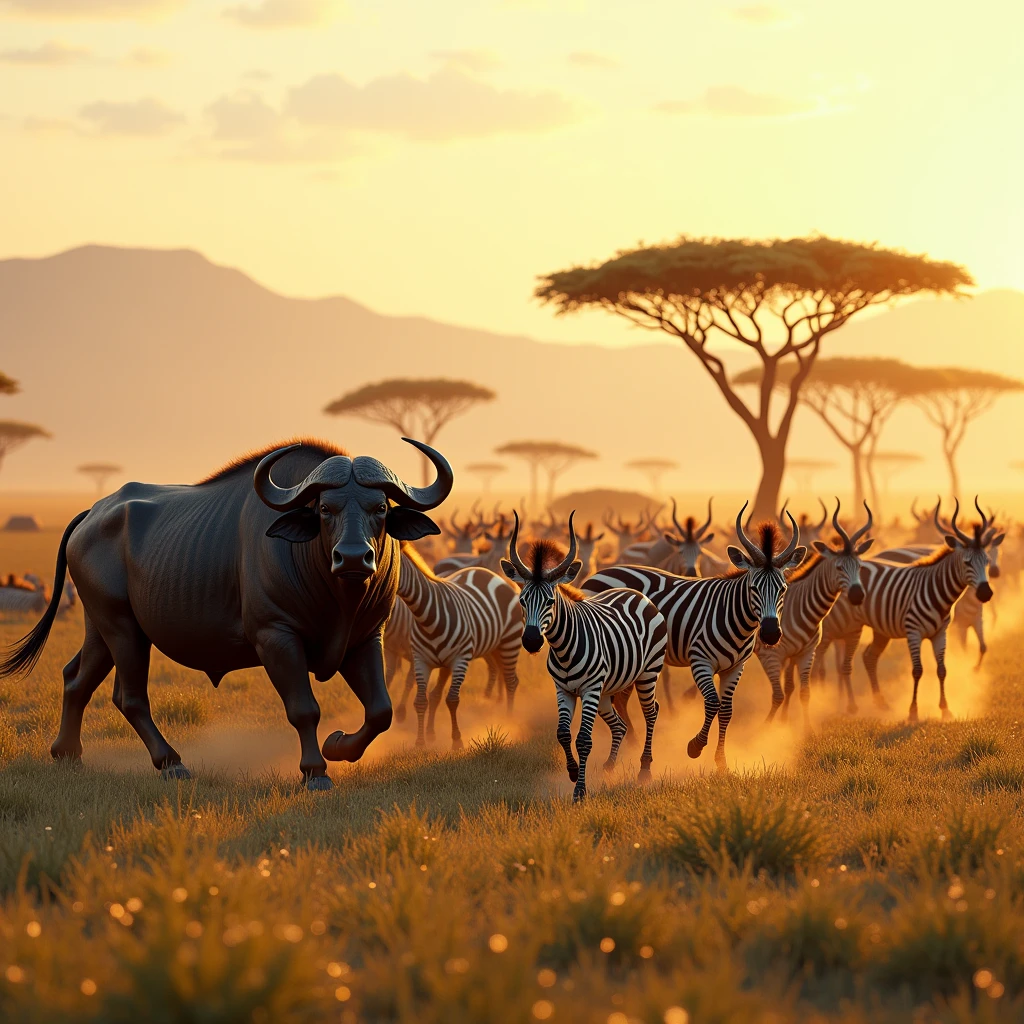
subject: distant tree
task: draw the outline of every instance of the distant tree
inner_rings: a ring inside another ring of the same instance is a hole
[[[829,469],[834,468],[836,462],[810,458],[787,459],[786,468],[793,478],[798,490],[805,493],[813,490],[813,478],[818,472]]]
[[[960,481],[957,463],[957,453],[968,426],[972,421],[992,407],[996,400],[1006,393],[1024,390],[1024,381],[992,372],[967,368],[936,368],[928,370],[928,378],[919,389],[915,400],[926,416],[940,431],[942,438],[942,448],[948,469],[952,496],[960,497]]]
[[[105,485],[108,478],[113,475],[122,473],[123,469],[120,465],[100,462],[84,464],[77,467],[77,472],[89,477],[95,483],[98,497],[106,493]]]
[[[590,307],[602,308],[644,328],[661,330],[682,341],[697,358],[756,441],[763,468],[752,512],[756,517],[771,518],[777,508],[791,426],[800,391],[817,358],[823,338],[863,310],[918,293],[954,294],[974,282],[963,267],[915,255],[822,237],[765,241],[682,238],[678,242],[621,252],[598,266],[580,266],[543,276],[534,294],[563,314]],[[756,402],[748,405],[735,391],[722,358],[710,349],[716,341],[742,345],[761,360],[761,379]],[[788,385],[774,404],[778,374],[788,369]]]
[[[20,389],[19,383],[0,371],[0,394],[12,395],[19,393]]]
[[[878,475],[882,477],[882,492],[888,494],[893,474],[899,472],[913,464],[923,462],[923,455],[911,452],[887,451],[875,451],[872,456],[872,463]]]
[[[671,459],[657,458],[646,458],[629,461],[625,464],[625,468],[634,470],[646,476],[650,483],[652,494],[656,495],[660,493],[660,484],[662,476],[667,472],[679,468],[679,463]]]
[[[493,462],[479,462],[466,465],[467,471],[479,477],[481,481],[482,491],[485,494],[489,494],[494,476],[507,471],[507,467],[503,463]]]
[[[7,455],[32,439],[41,438],[49,439],[52,435],[43,428],[36,425],[13,421],[0,421],[0,469]]]
[[[490,389],[471,382],[442,379],[390,379],[378,383],[365,385],[340,397],[326,406],[324,412],[331,415],[353,415],[369,421],[392,425],[402,434],[433,445],[439,431],[452,419],[478,403],[493,400],[497,394]],[[424,485],[429,483],[431,468],[430,460],[422,456],[422,477]]]
[[[851,454],[854,505],[859,508],[865,497],[865,474],[870,487],[872,503],[877,505],[878,495],[870,464],[870,457],[876,446],[883,427],[899,403],[916,392],[925,378],[925,373],[899,360],[884,358],[819,358],[806,376],[798,400],[817,413],[835,437]],[[775,388],[788,392],[793,374],[797,372],[797,364],[789,363],[777,370]],[[763,367],[754,367],[733,377],[733,384],[761,384]]]
[[[578,446],[555,441],[521,441],[509,443],[496,449],[496,454],[513,456],[525,460],[530,468],[531,487],[530,498],[530,511],[535,514],[538,510],[538,471],[543,468],[547,476],[546,506],[550,507],[554,499],[554,490],[557,479],[574,464],[583,459],[593,459],[597,457],[596,453]]]

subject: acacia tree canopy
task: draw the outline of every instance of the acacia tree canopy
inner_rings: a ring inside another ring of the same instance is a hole
[[[537,478],[538,468],[544,468],[548,478],[547,503],[550,507],[554,497],[554,489],[557,478],[579,460],[598,458],[596,453],[576,445],[555,441],[517,441],[508,443],[495,449],[496,454],[521,458],[529,463],[531,475],[531,510],[536,510],[538,494]]]
[[[763,471],[753,511],[762,516],[774,515],[784,467],[785,450],[800,390],[817,356],[822,338],[865,308],[918,293],[956,294],[974,282],[966,270],[958,265],[870,245],[819,237],[763,241],[684,237],[675,242],[623,251],[601,264],[555,272],[541,278],[534,294],[563,314],[590,307],[602,308],[644,328],[661,330],[681,340],[700,361],[732,409],[750,430],[760,450]],[[722,359],[710,349],[716,340],[739,342],[762,360],[762,376],[756,400],[749,405],[735,392]],[[794,366],[787,385],[773,410],[777,373],[790,363]]]
[[[7,455],[14,450],[32,439],[41,438],[49,439],[53,436],[41,426],[15,421],[0,421],[0,467]]]
[[[0,394],[12,395],[20,392],[20,387],[19,383],[2,372],[0,372]]]

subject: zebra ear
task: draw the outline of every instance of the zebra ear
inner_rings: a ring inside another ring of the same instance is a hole
[[[583,564],[581,560],[577,559],[570,564],[567,570],[556,582],[559,584],[564,584],[568,585],[573,583],[577,578],[582,570]]]
[[[704,536],[705,537],[700,538],[700,544],[702,547],[708,544],[713,540],[715,536],[714,532]]]
[[[803,562],[807,555],[807,548],[801,545],[796,547],[787,561],[782,565],[776,567],[782,569],[798,567]]]
[[[516,569],[512,562],[506,559],[501,559],[499,564],[504,575],[509,579],[516,583],[525,582]]]
[[[855,553],[859,556],[865,553],[874,543],[874,538],[869,538],[858,546],[855,550]]]
[[[958,543],[957,539],[951,535],[945,535],[944,538],[945,543],[949,548],[954,549],[957,547]]]
[[[827,554],[830,550],[827,544],[819,540],[813,540],[812,545],[816,552],[822,555]]]
[[[745,553],[740,549],[734,546],[730,545],[727,549],[728,556],[733,565],[739,568],[747,569],[754,568],[752,564]]]
[[[670,544],[677,548],[681,547],[681,542],[679,537],[667,532],[663,532],[663,539]]]
[[[991,541],[989,546],[994,548],[999,546],[1003,541],[1005,537],[1005,532],[998,535]]]

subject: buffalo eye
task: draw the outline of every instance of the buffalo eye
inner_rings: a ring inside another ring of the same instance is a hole
[[[319,510],[322,515],[330,515],[330,510],[326,504],[321,504]]]
[[[388,507],[386,502],[382,502],[377,508],[377,513],[383,515],[388,511]]]

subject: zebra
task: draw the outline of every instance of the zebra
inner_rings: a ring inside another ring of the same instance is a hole
[[[433,740],[435,715],[445,684],[452,680],[445,699],[451,716],[453,749],[463,749],[457,718],[460,691],[470,660],[484,658],[492,672],[502,676],[509,714],[513,710],[514,696],[518,684],[517,663],[522,627],[522,617],[515,590],[497,574],[477,566],[461,570],[446,578],[436,576],[409,543],[403,543],[398,596],[407,604],[414,620],[410,640],[417,691],[414,703],[418,718],[416,746],[424,745],[424,737]],[[438,680],[428,697],[426,688],[433,669],[439,669]]]
[[[433,567],[434,573],[439,576],[449,576],[461,569],[475,567],[483,567],[493,572],[497,572],[503,551],[511,534],[511,526],[506,527],[506,520],[504,514],[499,514],[495,521],[489,525],[483,527],[481,536],[489,542],[490,548],[481,554],[454,554],[441,559]]]
[[[582,584],[584,593],[600,593],[612,587],[629,587],[647,595],[658,607],[667,621],[669,637],[666,665],[689,666],[704,700],[704,724],[686,746],[689,757],[697,758],[707,744],[711,724],[718,716],[719,732],[715,759],[720,769],[726,769],[725,737],[732,714],[733,694],[757,638],[770,647],[782,640],[780,620],[786,587],[785,570],[801,564],[807,551],[799,543],[799,526],[788,511],[792,534],[788,544],[776,554],[782,535],[776,524],[768,522],[757,525],[758,545],[748,538],[741,523],[747,502],[736,517],[736,534],[743,547],[729,546],[728,553],[735,570],[727,576],[698,579],[684,578],[661,570],[635,566],[615,566],[604,569]],[[629,693],[618,695],[618,707],[622,707]],[[714,674],[719,676],[721,696],[716,692]]]
[[[839,522],[840,501],[837,497],[832,522],[841,545],[835,549],[819,539],[811,543],[816,552],[791,573],[782,616],[782,640],[772,648],[759,643],[755,647],[755,652],[771,683],[772,703],[766,722],[772,722],[781,705],[784,720],[793,689],[795,670],[800,672],[800,697],[805,727],[809,724],[809,679],[814,653],[821,639],[822,623],[841,594],[845,594],[851,606],[859,606],[864,600],[860,558],[872,545],[873,539],[861,540],[873,527],[873,518],[870,507],[864,503],[868,516],[866,524],[850,537]],[[784,669],[785,673],[785,692],[779,682]]]
[[[706,532],[711,524],[713,499],[709,498],[707,520],[698,528],[695,518],[689,515],[683,525],[678,521],[676,501],[672,499],[672,520],[676,533],[665,532],[647,549],[646,554],[639,561],[627,562],[628,552],[624,552],[623,563],[650,565],[682,576],[695,577],[699,575],[699,562],[704,552],[702,546],[713,540],[715,534]]]
[[[480,523],[473,520],[472,515],[477,506],[473,506],[470,517],[461,524],[457,521],[458,509],[454,510],[446,522],[442,523],[442,527],[446,535],[451,539],[453,546],[452,550],[454,554],[473,555],[473,541],[478,534]]]
[[[893,564],[870,559],[864,563],[866,600],[856,609],[844,599],[839,599],[824,624],[822,642],[816,657],[823,657],[830,642],[843,646],[842,661],[837,649],[841,693],[846,690],[849,711],[856,711],[851,682],[852,663],[864,626],[872,628],[873,637],[863,656],[876,705],[888,708],[877,681],[877,663],[892,639],[905,638],[910,652],[914,685],[908,720],[918,721],[917,693],[923,670],[921,655],[922,640],[929,639],[935,655],[940,689],[940,709],[944,719],[951,717],[945,695],[945,659],[946,633],[953,605],[969,587],[983,604],[992,598],[992,589],[987,576],[990,549],[1002,543],[1002,538],[975,500],[975,505],[983,520],[974,526],[973,538],[958,528],[959,503],[957,499],[948,534],[944,533],[945,546],[910,564]],[[933,513],[934,526],[941,530],[938,504]]]
[[[573,802],[586,798],[586,766],[592,746],[592,729],[598,713],[612,731],[612,746],[604,769],[614,767],[626,727],[611,704],[611,695],[635,686],[647,726],[639,780],[646,783],[651,777],[653,735],[659,709],[655,695],[657,679],[663,667],[667,642],[666,621],[654,603],[635,591],[616,587],[589,598],[572,586],[582,569],[573,522],[574,512],[569,517],[569,551],[563,556],[561,548],[549,541],[534,541],[524,562],[518,552],[519,521],[517,512],[507,559],[500,564],[505,575],[520,586],[520,601],[525,621],[521,645],[532,654],[539,652],[546,638],[549,648],[547,667],[555,685],[558,708],[557,738],[565,753],[568,776],[575,783]],[[577,699],[581,700],[581,720],[576,739],[578,765],[571,748],[571,723]]]
[[[612,561],[617,564],[622,561],[627,552],[643,545],[643,551],[647,550],[653,545],[652,541],[641,542],[640,538],[647,532],[653,522],[654,516],[648,516],[645,521],[645,513],[641,512],[635,524],[631,524],[618,515],[617,524],[610,508],[601,518],[606,528],[614,534],[617,541],[617,549]]]
[[[385,627],[383,642],[386,684],[390,692],[401,661],[407,661],[409,666],[402,695],[399,701],[394,704],[394,719],[400,723],[406,719],[408,698],[415,683],[415,671],[412,649],[412,632],[414,624],[412,614],[404,600],[395,600],[390,617]]]
[[[16,615],[41,615],[49,603],[49,597],[42,582],[34,584],[19,580],[0,587],[0,613]]]

